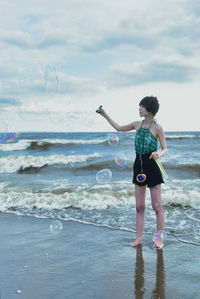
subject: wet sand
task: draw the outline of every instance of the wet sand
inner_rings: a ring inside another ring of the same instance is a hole
[[[164,250],[152,250],[152,236],[144,235],[143,245],[133,249],[128,244],[136,238],[133,233],[73,222],[62,222],[63,228],[59,234],[52,234],[49,229],[52,219],[43,219],[0,213],[1,234],[0,255],[0,277],[1,299],[21,298],[26,299],[58,299],[97,299],[152,298],[168,298],[173,299],[184,298],[200,298],[199,280],[200,262],[200,247],[188,244],[180,243],[176,238],[168,235]]]

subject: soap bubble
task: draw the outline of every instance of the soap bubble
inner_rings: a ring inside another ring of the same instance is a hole
[[[8,120],[5,121],[4,116],[1,116],[0,133],[0,143],[12,143],[16,142],[19,136],[19,133],[14,130],[16,129],[14,129],[8,124]]]
[[[153,234],[153,240],[154,242],[159,239],[161,239],[166,240],[167,236],[166,232],[164,231],[159,231]]]
[[[66,112],[48,112],[48,114],[47,114],[50,120],[51,121],[56,124],[59,125],[63,126],[66,122],[67,116]]]
[[[16,294],[21,294],[22,292],[19,288],[17,291],[16,289]]]
[[[108,169],[103,169],[99,171],[96,174],[96,179],[99,184],[107,184],[111,182],[112,176],[112,172]]]
[[[42,82],[42,75],[43,73],[40,64],[37,62],[33,62],[32,64],[28,65],[26,65],[20,66],[19,71],[19,79],[15,82],[18,84],[20,84],[24,86],[28,83],[32,83],[34,82],[38,85],[39,82]]]
[[[72,168],[79,168],[81,164],[81,162],[79,161],[71,161],[70,164]]]
[[[125,154],[123,153],[117,153],[115,157],[115,161],[118,166],[123,167],[127,165],[127,158]]]
[[[17,141],[18,137],[18,133],[14,132],[0,132],[0,143],[13,143]]]
[[[116,133],[112,133],[108,135],[107,138],[108,143],[112,146],[116,146],[117,145],[119,140],[117,134]]]
[[[44,75],[45,83],[45,87],[47,92],[49,93],[53,92],[53,93],[57,92],[59,83],[59,80],[57,70],[55,66],[50,64],[46,67]]]
[[[37,62],[32,62],[31,64],[21,65],[19,67],[18,72],[18,76],[13,84],[14,84],[15,91],[17,94],[21,94],[21,93],[25,94],[29,94],[31,89],[33,91],[37,90],[37,92],[44,91],[44,73],[39,63]]]
[[[82,166],[86,166],[86,162],[84,162],[81,158],[81,157],[75,155],[71,155],[73,156],[69,157],[70,159],[69,164],[71,168],[78,168]]]
[[[50,232],[53,234],[57,234],[61,232],[63,228],[62,222],[58,220],[56,220],[52,222],[49,226]]]

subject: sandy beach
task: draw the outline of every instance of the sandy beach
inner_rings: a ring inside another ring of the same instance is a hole
[[[143,244],[137,248],[130,248],[129,243],[136,237],[133,233],[74,222],[62,222],[63,228],[60,233],[52,234],[49,229],[52,219],[44,219],[0,213],[0,220],[1,229],[0,262],[1,299],[21,298],[26,299],[67,298],[72,299],[108,299],[113,298],[117,299],[130,298],[199,298],[200,294],[199,287],[200,247],[179,242],[172,236],[168,235],[164,250],[152,250],[152,236],[145,234]]]

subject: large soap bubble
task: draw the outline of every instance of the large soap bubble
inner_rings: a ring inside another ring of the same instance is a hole
[[[44,74],[45,86],[47,93],[54,93],[58,91],[59,82],[58,73],[56,67],[53,65],[49,64],[46,68]]]
[[[18,137],[18,133],[16,132],[0,132],[0,143],[13,143],[17,141]]]
[[[107,169],[103,169],[99,171],[96,174],[96,179],[99,184],[106,184],[110,183],[112,178],[112,174],[111,170]]]
[[[39,63],[35,62],[32,63],[27,65],[22,65],[19,69],[19,78],[16,82],[19,86],[19,84],[25,88],[29,86],[29,87],[34,85],[35,83],[36,85],[40,84],[41,81],[42,83],[43,72]]]
[[[108,143],[112,146],[116,146],[118,143],[119,139],[116,133],[112,133],[108,135],[107,138]]]
[[[12,143],[17,142],[17,141],[19,137],[19,133],[15,131],[16,130],[9,125],[9,120],[5,120],[4,116],[2,115],[1,114],[0,133],[0,143]]]
[[[61,112],[57,111],[59,112],[48,112],[48,114],[47,114],[50,120],[51,121],[56,124],[62,126],[68,121],[66,121],[67,117],[67,113],[65,112]]]

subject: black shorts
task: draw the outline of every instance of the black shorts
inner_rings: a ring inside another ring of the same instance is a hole
[[[133,167],[133,183],[139,185],[139,186],[143,186],[147,185],[147,187],[154,187],[159,184],[164,183],[161,172],[156,162],[153,158],[149,160],[149,155],[150,157],[151,153],[148,154],[141,154],[143,155],[136,154],[136,158]],[[141,161],[142,159],[143,172],[146,176],[146,180],[143,182],[138,182],[136,178],[138,174],[141,174]],[[140,158],[141,156],[141,160]]]

